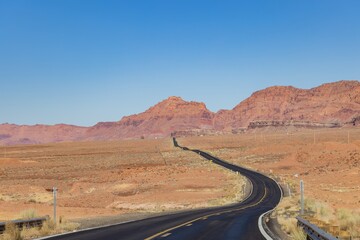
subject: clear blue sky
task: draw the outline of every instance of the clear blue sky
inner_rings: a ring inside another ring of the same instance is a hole
[[[0,123],[32,124],[39,123],[49,124],[64,123],[88,126],[100,121],[115,121],[126,115],[141,112],[171,95],[182,96],[185,100],[204,101],[210,110],[231,109],[254,91],[273,85],[291,85],[302,88],[310,88],[323,83],[346,79],[360,79],[360,0],[304,0],[300,1],[280,0],[219,1],[205,0],[143,0],[116,1],[72,0],[0,0]]]

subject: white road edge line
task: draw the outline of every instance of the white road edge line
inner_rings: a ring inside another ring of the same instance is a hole
[[[162,238],[163,238],[167,237],[171,235],[171,232],[167,233],[166,233],[160,236]]]
[[[265,238],[267,240],[275,240],[272,237],[268,235],[268,234],[265,230],[262,224],[263,217],[267,214],[273,211],[279,205],[283,198],[283,193],[282,189],[279,184],[279,183],[269,176],[266,176],[264,174],[260,173],[260,174],[265,176],[270,178],[274,181],[275,181],[279,188],[281,193],[281,197],[279,203],[272,209],[264,213],[259,217],[258,222],[258,226],[261,233]]]
[[[264,213],[259,217],[258,222],[258,226],[261,233],[265,238],[267,240],[275,240],[270,236],[268,235],[264,228],[262,224],[262,220],[265,215],[270,212],[274,211],[275,208],[279,205],[283,198],[283,193],[282,189],[277,181],[276,181],[271,177],[257,171],[255,171],[252,169],[247,168],[242,166],[237,166],[248,170],[259,174],[272,179],[278,186],[278,189],[279,187],[281,193],[281,197],[279,203],[272,209]],[[249,197],[251,196],[252,192],[252,190],[249,195],[242,201],[244,201]],[[228,162],[221,159],[222,158],[215,157],[216,158],[217,158],[222,161],[226,162]],[[207,154],[213,157],[214,156],[208,153]],[[248,179],[251,184],[252,186],[252,182]],[[231,164],[236,166],[235,164],[229,163]],[[254,188],[250,189],[253,190],[253,189]],[[227,169],[226,166],[225,168]],[[232,171],[231,169],[230,171]]]

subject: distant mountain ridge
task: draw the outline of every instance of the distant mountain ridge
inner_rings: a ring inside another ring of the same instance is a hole
[[[31,126],[10,124],[0,124],[0,145],[29,144],[71,141],[100,140],[111,140],[146,137],[162,137],[169,136],[172,132],[201,130],[208,131],[229,132],[235,129],[246,128],[251,122],[263,120],[274,121],[301,121],[343,124],[347,123],[358,124],[360,117],[360,81],[340,81],[326,84],[310,89],[300,89],[290,86],[274,86],[255,92],[249,97],[230,110],[221,110],[215,113],[207,109],[205,104],[200,102],[186,101],[179,97],[170,97],[151,107],[145,112],[123,117],[119,122],[101,122],[91,127],[82,127],[64,124],[50,125],[35,125]]]

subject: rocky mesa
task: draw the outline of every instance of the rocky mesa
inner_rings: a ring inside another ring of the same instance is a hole
[[[329,83],[310,89],[300,89],[290,86],[274,86],[255,92],[248,98],[241,102],[231,110],[221,110],[216,113],[209,111],[204,103],[186,101],[179,97],[169,97],[142,113],[124,117],[119,122],[101,122],[91,127],[83,127],[61,124],[51,126],[47,125],[36,125],[32,126],[8,124],[0,124],[0,145],[26,144],[71,141],[108,140],[148,137],[165,137],[176,131],[227,132],[237,129],[248,127],[250,123],[256,121],[266,125],[272,122],[278,124],[280,120],[286,124],[293,121],[300,125],[309,121],[311,126],[340,126],[344,124],[359,125],[360,117],[360,81],[339,81],[337,82]]]
[[[107,122],[99,123],[89,129],[86,133],[86,139],[99,140],[130,138],[151,137],[162,137],[169,136],[173,131],[199,129],[209,129],[213,128],[213,123],[214,113],[213,113],[207,109],[204,103],[194,102],[188,102],[179,97],[169,97],[169,98],[159,103],[142,113],[124,117],[119,122]]]
[[[231,129],[243,127],[247,127],[250,122],[258,120],[297,121],[325,123],[335,123],[344,124],[355,120],[357,116],[360,116],[360,81],[338,81],[340,82],[329,83],[310,89],[300,89],[290,86],[278,86],[270,87],[254,93],[231,110],[223,110],[218,112],[215,117],[214,124],[215,128],[220,129]]]

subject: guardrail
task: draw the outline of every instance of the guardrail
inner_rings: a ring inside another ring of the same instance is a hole
[[[297,225],[303,228],[304,231],[307,235],[307,239],[312,240],[337,240],[339,239],[326,232],[317,226],[311,223],[307,220],[299,216],[295,218],[298,220]]]
[[[281,240],[281,238],[275,234],[275,233],[271,231],[267,224],[268,219],[269,220],[271,212],[273,211],[273,209],[267,212],[262,214],[259,218],[258,222],[259,228],[262,234],[265,238],[267,240]]]
[[[49,216],[47,216],[40,218],[36,218],[25,220],[14,220],[7,222],[0,222],[0,234],[4,232],[7,223],[14,223],[17,227],[21,229],[24,227],[41,227],[43,224],[43,222],[48,220],[49,218]]]

